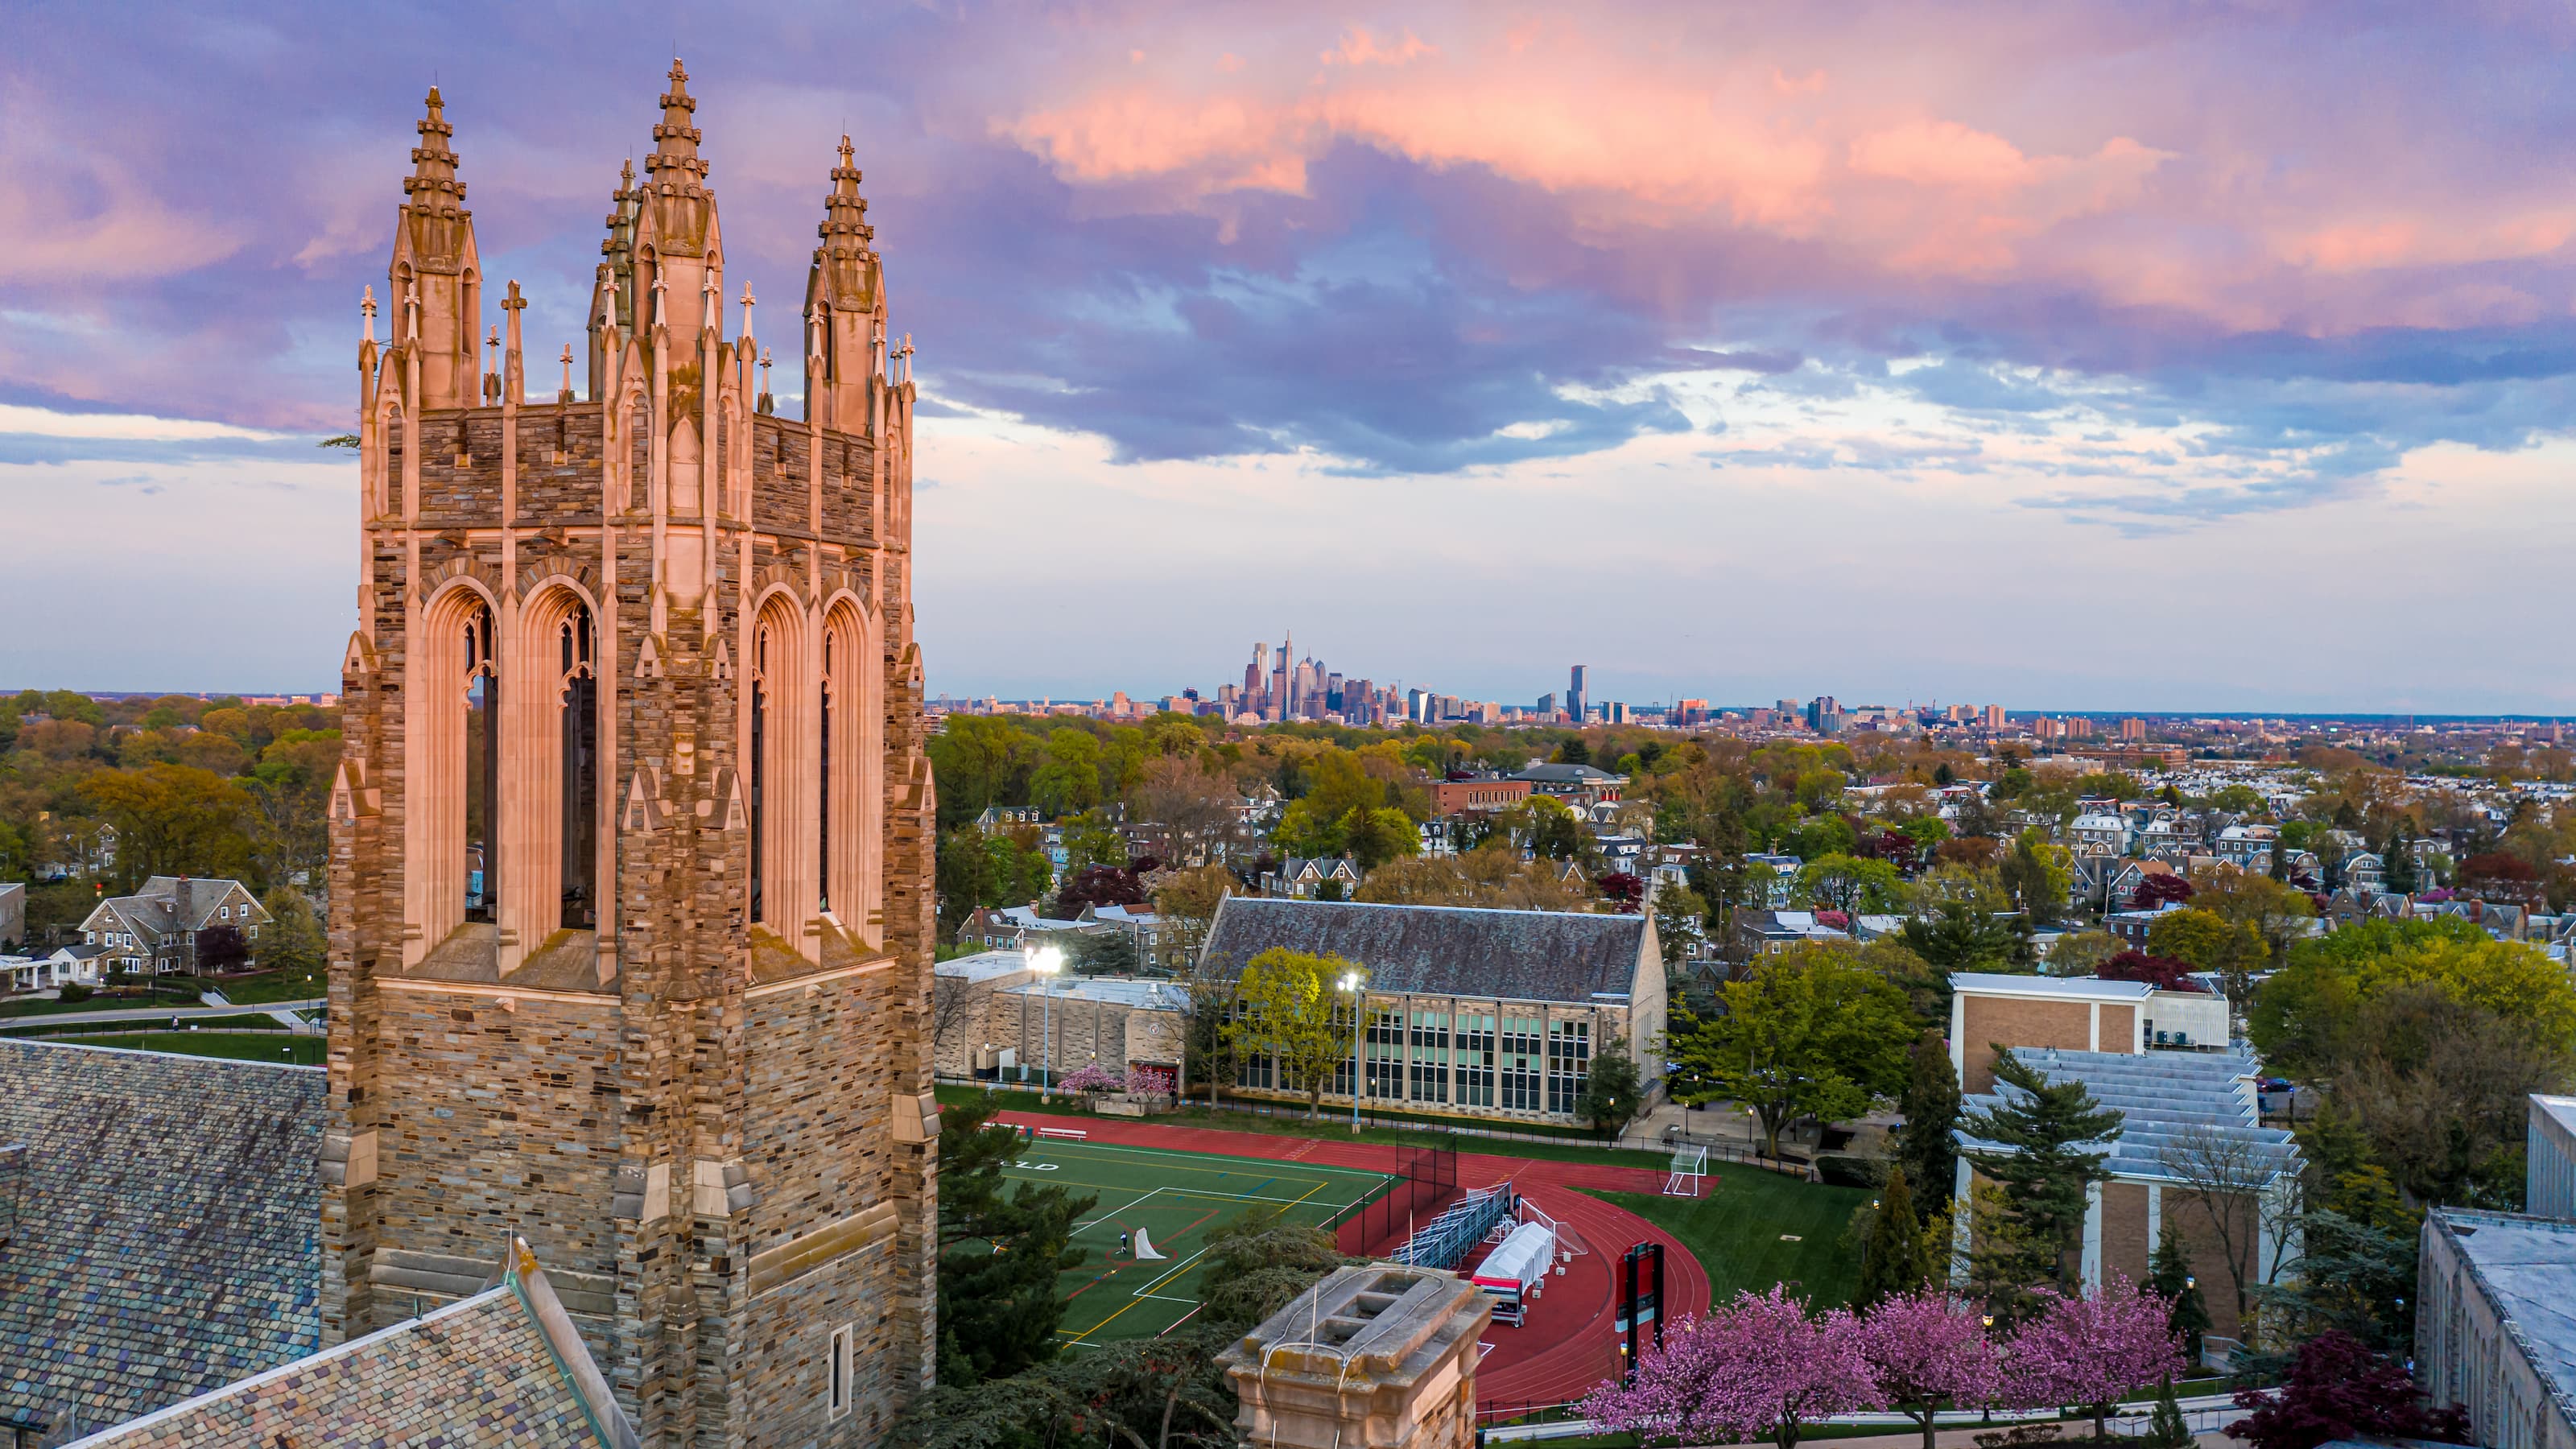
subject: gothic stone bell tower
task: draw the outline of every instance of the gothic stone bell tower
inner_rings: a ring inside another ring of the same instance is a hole
[[[378,344],[372,295],[360,352],[361,620],[344,657],[345,749],[332,800],[330,1123],[325,1150],[325,1339],[350,1339],[496,1281],[512,1234],[533,1245],[647,1445],[869,1445],[928,1379],[932,1364],[935,1115],[928,1039],[932,795],[911,604],[912,389],[907,346],[890,350],[881,270],[847,137],[832,172],[802,317],[805,417],[776,416],[744,286],[739,335],[726,337],[725,244],[683,70],[675,62],[643,178],[617,186],[589,308],[585,391],[566,345],[561,386],[530,398],[517,283],[501,295],[501,325],[481,336],[487,287],[439,93],[429,93],[386,279],[391,338]]]

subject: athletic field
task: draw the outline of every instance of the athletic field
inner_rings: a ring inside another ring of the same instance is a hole
[[[1098,1199],[1071,1239],[1087,1251],[1085,1262],[1061,1276],[1067,1307],[1058,1337],[1070,1345],[1087,1345],[1160,1335],[1196,1312],[1199,1258],[1211,1231],[1253,1210],[1283,1210],[1293,1219],[1322,1224],[1384,1190],[1392,1180],[1387,1174],[1355,1169],[1040,1137],[1004,1172],[1007,1178],[1063,1187]],[[1132,1250],[1140,1232],[1163,1258],[1141,1258]],[[1131,1251],[1121,1252],[1121,1234],[1127,1234]]]

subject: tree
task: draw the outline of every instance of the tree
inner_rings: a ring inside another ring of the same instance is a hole
[[[280,885],[272,888],[262,902],[271,920],[263,927],[258,954],[263,965],[291,981],[311,981],[314,995],[321,994],[329,944],[323,926],[307,897],[292,886]]]
[[[1629,1382],[1604,1381],[1576,1406],[1583,1416],[1611,1431],[1633,1433],[1648,1443],[1727,1443],[1754,1436],[1767,1438],[1780,1449],[1793,1449],[1807,1421],[1877,1407],[1881,1402],[1855,1319],[1840,1310],[1814,1317],[1779,1284],[1764,1296],[1744,1292],[1703,1320],[1684,1319],[1671,1327],[1661,1348],[1641,1355]]]
[[[1665,884],[1654,889],[1651,899],[1658,943],[1668,976],[1681,970],[1690,957],[1693,947],[1706,941],[1710,911],[1707,899],[1688,885]]]
[[[2204,1340],[2212,1321],[2189,1265],[2177,1226],[2169,1219],[2163,1223],[2157,1246],[2151,1258],[2147,1287],[2171,1305],[2167,1326],[2182,1346],[2187,1359],[2195,1364],[2201,1360]]]
[[[2227,1427],[2228,1433],[2261,1449],[2311,1449],[2330,1440],[2471,1442],[2465,1415],[2456,1408],[2432,1409],[2403,1365],[2342,1332],[2327,1332],[2302,1344],[2278,1392],[2239,1391],[2235,1403],[2254,1412]]]
[[[1588,907],[1591,897],[1577,884],[1564,879],[1544,861],[1522,859],[1518,850],[1500,840],[1453,857],[1424,857],[1394,861],[1369,874],[1354,898],[1372,903],[1464,906],[1520,910],[1582,911]]]
[[[2198,1437],[2191,1431],[2179,1405],[2172,1380],[2169,1376],[2160,1386],[2146,1434],[2139,1440],[2139,1449],[2194,1449]]]
[[[1921,1222],[1917,1216],[1904,1167],[1892,1168],[1873,1209],[1870,1229],[1864,1244],[1860,1283],[1854,1302],[1864,1310],[1890,1298],[1916,1292],[1933,1276],[1933,1265],[1925,1257]]]
[[[1248,1213],[1212,1231],[1203,1250],[1198,1292],[1208,1323],[1238,1336],[1272,1316],[1337,1267],[1368,1260],[1343,1256],[1330,1232],[1309,1223],[1290,1220],[1284,1208],[1268,1213]]]
[[[1917,1032],[1904,992],[1842,950],[1808,948],[1762,958],[1747,977],[1719,987],[1721,1015],[1702,1022],[1685,1008],[1676,1011],[1670,1066],[1675,1077],[1693,1081],[1687,1100],[1733,1099],[1752,1107],[1762,1125],[1766,1154],[1777,1157],[1779,1135],[1791,1122],[1811,1117],[1821,1121],[1845,1120],[1865,1113],[1874,1099],[1896,1095],[1906,1079],[1905,1050]]]
[[[2003,1364],[1976,1311],[1940,1291],[1916,1285],[1875,1305],[1859,1322],[1860,1345],[1882,1399],[1921,1426],[1924,1449],[1934,1449],[1936,1415],[1946,1409],[1984,1406],[1999,1396],[2004,1386]]]
[[[2012,1215],[2053,1251],[2056,1282],[2069,1289],[2079,1281],[2083,1226],[2092,1188],[2110,1177],[2104,1161],[2123,1130],[2121,1113],[2100,1104],[2081,1080],[2050,1081],[2007,1048],[2000,1048],[1994,1065],[1998,1103],[1966,1113],[1959,1128],[1974,1144],[1966,1150],[1978,1170],[2001,1186]]]
[[[1037,768],[1030,785],[1033,802],[1052,817],[1088,811],[1102,802],[1100,771],[1102,756],[1099,739],[1086,730],[1067,726],[1052,731],[1047,738],[1044,763]]]
[[[2095,973],[2102,980],[2149,984],[2161,990],[2185,992],[2202,992],[2202,987],[2191,978],[2194,968],[2190,962],[2152,955],[2132,949],[2122,951],[2100,964]]]
[[[982,834],[970,826],[955,830],[940,838],[936,853],[935,870],[938,899],[938,928],[942,941],[953,943],[964,923],[985,902],[992,881],[991,858]]]
[[[2208,1226],[2225,1259],[2240,1321],[2250,1313],[2255,1288],[2271,1280],[2254,1278],[2257,1261],[2268,1253],[2276,1266],[2287,1258],[2297,1233],[2298,1215],[2295,1178],[2284,1174],[2288,1156],[2281,1148],[2203,1124],[2187,1124],[2174,1128],[2159,1149],[2159,1164],[2182,1190],[2168,1195],[2167,1223],[2176,1208],[2191,1207]]]
[[[117,875],[129,887],[152,875],[224,876],[245,873],[250,863],[244,821],[250,801],[238,785],[209,771],[188,766],[156,763],[133,769],[99,769],[84,777],[79,792],[117,829]]]
[[[1346,849],[1363,872],[1374,870],[1392,860],[1420,854],[1420,838],[1413,819],[1400,809],[1389,806],[1372,809],[1354,808],[1343,816],[1339,828]]]
[[[2153,910],[2163,905],[2190,901],[2195,890],[2189,878],[2177,873],[2151,873],[2143,875],[2133,893],[2129,908],[2136,910]]]
[[[1645,1108],[1641,1072],[1624,1041],[1612,1037],[1593,1058],[1585,1083],[1573,1106],[1574,1114],[1589,1123],[1597,1134],[1614,1139]]]
[[[942,1384],[962,1386],[1009,1376],[1053,1356],[1065,1302],[1057,1292],[1058,1274],[1083,1262],[1084,1250],[1069,1246],[1074,1223],[1097,1202],[1093,1197],[1077,1198],[1060,1185],[1006,1184],[1001,1172],[1018,1156],[1018,1135],[1009,1128],[986,1125],[1000,1103],[989,1094],[979,1102],[942,1111],[938,1212],[940,1333],[938,1374]]]
[[[198,930],[194,940],[194,966],[202,974],[228,974],[243,969],[249,958],[249,947],[241,929],[226,923]]]
[[[1814,906],[1850,912],[1888,913],[1904,908],[1904,884],[1896,868],[1884,860],[1863,859],[1846,854],[1829,854],[1805,864],[1798,873],[1799,896]]]
[[[2043,827],[2035,826],[2025,830],[2000,865],[2003,881],[2021,907],[2033,921],[2043,924],[2054,922],[2067,909],[2073,882],[2071,852],[2048,841]]]
[[[2196,907],[2187,907],[2161,914],[2148,931],[2147,948],[2151,955],[2185,962],[2190,969],[2224,973],[2245,971],[2264,958],[2264,946],[2258,934],[2212,911]]]
[[[1094,865],[1077,871],[1059,888],[1054,909],[1058,919],[1078,919],[1084,909],[1103,906],[1133,906],[1145,903],[1146,893],[1138,871],[1120,866]]]
[[[2116,1276],[2093,1295],[2081,1297],[2046,1292],[2040,1314],[2016,1333],[2007,1357],[2010,1379],[2022,1401],[2038,1405],[2072,1405],[2091,1413],[2095,1443],[2108,1442],[2104,1421],[2124,1396],[2183,1373],[2187,1368],[2167,1325],[2169,1304]]]
[[[2263,947],[2259,960],[2276,966],[2285,959],[2292,945],[2304,938],[2317,909],[2311,895],[2288,884],[2222,864],[2194,876],[2193,908],[2211,912],[2250,931]]]
[[[1950,1196],[1955,1178],[1956,1151],[1953,1136],[1960,1112],[1959,1084],[1940,1033],[1926,1032],[1907,1051],[1907,1076],[1898,1103],[1903,1120],[1895,1132],[1897,1169],[1916,1185],[1925,1207]]]
[[[1238,1008],[1226,1031],[1236,1052],[1269,1057],[1277,1068],[1283,1086],[1307,1092],[1311,1116],[1320,1116],[1320,1098],[1351,1046],[1350,1021],[1340,1013],[1349,999],[1339,983],[1344,974],[1359,970],[1358,964],[1337,956],[1321,956],[1274,946],[1247,962],[1236,985]]]
[[[1077,974],[1091,976],[1132,976],[1138,973],[1141,962],[1134,935],[1123,926],[1105,930],[1068,933],[1070,965]]]
[[[1981,1305],[1997,1324],[2008,1328],[2030,1319],[2041,1307],[2040,1287],[2056,1281],[2058,1258],[2055,1240],[2037,1231],[2017,1214],[2003,1190],[1991,1181],[1972,1179],[1967,1209],[1969,1247],[1964,1265],[1963,1295]]]

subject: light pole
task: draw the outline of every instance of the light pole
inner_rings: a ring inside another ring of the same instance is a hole
[[[1043,945],[1031,951],[1029,957],[1030,969],[1041,978],[1042,990],[1042,1103],[1051,1101],[1051,1087],[1053,1044],[1051,1032],[1051,985],[1053,977],[1063,969],[1064,955],[1061,949],[1052,945]]]
[[[1352,971],[1344,974],[1339,983],[1342,990],[1352,994],[1354,1029],[1352,1132],[1356,1136],[1361,1129],[1361,1099],[1365,1085],[1365,1062],[1362,1043],[1363,1024],[1365,1013],[1364,978],[1360,972]]]

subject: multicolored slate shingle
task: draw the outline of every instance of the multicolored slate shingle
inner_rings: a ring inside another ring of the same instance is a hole
[[[0,1256],[0,1410],[33,1410],[50,1419],[49,1445],[120,1422],[308,1355],[319,1346],[319,1150],[326,1077],[319,1069],[0,1039],[0,1147],[24,1143],[25,1152],[0,1154],[0,1223],[15,1222]]]

